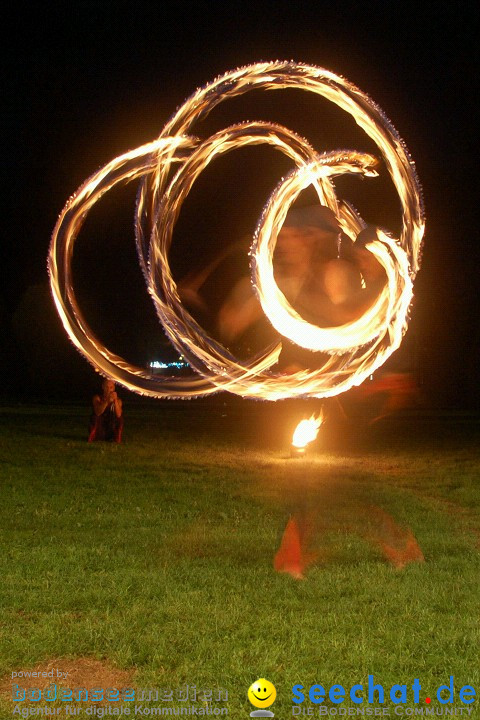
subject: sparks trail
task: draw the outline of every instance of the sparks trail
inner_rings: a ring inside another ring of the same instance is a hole
[[[59,315],[72,342],[100,373],[136,392],[154,397],[189,398],[225,390],[246,397],[274,400],[291,397],[325,397],[337,395],[362,382],[399,347],[407,325],[414,278],[419,268],[424,222],[420,188],[412,162],[399,135],[377,105],[352,83],[325,69],[289,62],[256,63],[228,73],[195,92],[167,123],[158,139],[116,158],[86,181],[65,205],[53,232],[48,262],[52,292]],[[359,316],[328,328],[308,321],[296,312],[276,283],[273,271],[273,252],[286,215],[301,192],[312,184],[322,205],[334,213],[343,233],[355,243],[366,224],[353,208],[335,195],[332,178],[341,174],[376,175],[376,159],[364,153],[344,150],[318,154],[307,142],[288,129],[270,123],[258,122],[235,124],[202,142],[193,136],[194,125],[222,101],[254,89],[270,90],[295,87],[322,96],[350,114],[378,147],[399,197],[402,214],[402,230],[398,241],[377,229],[364,249],[385,271],[385,286]],[[199,174],[214,158],[233,149],[265,143],[287,155],[296,167],[277,187],[265,205],[251,249],[252,282],[266,316],[279,334],[302,348],[327,354],[320,367],[286,372],[274,371],[282,349],[281,342],[248,361],[238,361],[224,345],[207,335],[183,305],[167,259],[181,205]],[[160,378],[112,353],[92,332],[78,305],[73,287],[71,266],[74,244],[88,211],[109,189],[136,179],[141,180],[136,217],[136,240],[140,263],[159,318],[172,344],[197,373],[189,378]]]

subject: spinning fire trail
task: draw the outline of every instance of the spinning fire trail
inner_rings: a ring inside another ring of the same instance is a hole
[[[134,391],[154,397],[187,398],[225,390],[246,397],[274,400],[291,397],[327,397],[339,394],[366,380],[399,346],[407,326],[414,278],[419,268],[424,221],[420,189],[413,163],[399,135],[375,103],[350,82],[322,68],[286,62],[254,64],[225,74],[194,93],[176,112],[157,140],[117,157],[87,180],[67,202],[53,232],[48,262],[53,299],[71,341],[98,371]],[[354,241],[366,224],[353,208],[335,195],[332,179],[344,173],[376,177],[376,158],[364,153],[343,150],[318,154],[306,141],[282,126],[264,122],[249,122],[230,126],[202,142],[192,134],[195,122],[206,115],[221,102],[254,89],[273,90],[295,88],[320,95],[350,114],[376,145],[383,158],[400,201],[403,226],[398,241],[380,230],[366,248],[384,269],[387,280],[382,291],[359,318],[336,327],[320,327],[306,321],[291,306],[274,279],[273,256],[277,239],[289,209],[303,190],[313,185],[320,204],[331,208],[343,232]],[[288,156],[295,166],[267,200],[251,246],[251,279],[266,316],[279,333],[303,348],[328,354],[322,368],[283,374],[272,369],[279,358],[281,343],[248,362],[238,361],[222,344],[207,335],[182,305],[169,265],[168,256],[174,228],[182,205],[197,177],[215,157],[237,148],[266,143]],[[159,378],[119,357],[106,348],[88,326],[74,295],[71,264],[74,244],[89,210],[104,194],[116,186],[139,178],[141,182],[136,211],[136,242],[140,263],[161,324],[173,345],[197,373],[190,378]]]

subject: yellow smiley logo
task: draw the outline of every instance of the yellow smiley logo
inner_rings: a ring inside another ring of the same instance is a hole
[[[276,698],[276,688],[271,682],[263,678],[257,680],[249,687],[247,695],[249,700],[252,705],[258,708],[266,708],[273,704]]]

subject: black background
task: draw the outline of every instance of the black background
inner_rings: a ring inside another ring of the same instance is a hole
[[[476,407],[479,399],[479,251],[477,209],[477,47],[474,5],[389,3],[371,2],[104,2],[14,3],[3,29],[4,115],[7,124],[3,134],[4,219],[2,237],[3,280],[0,297],[4,396],[79,395],[96,376],[63,335],[47,288],[46,259],[51,231],[66,199],[95,170],[120,153],[154,139],[176,108],[196,89],[229,69],[263,60],[288,59],[323,66],[348,78],[374,98],[399,131],[416,163],[424,194],[427,226],[422,268],[418,277],[406,349],[413,354],[416,375],[432,403],[461,407]],[[115,350],[138,362],[169,353],[145,290],[136,257],[133,236],[134,187],[128,187],[103,200],[89,220],[76,251],[74,268],[78,295],[93,326]],[[183,209],[175,237],[172,267],[178,277],[212,257],[219,248],[251,231],[266,198],[290,164],[270,149],[232,153],[213,164],[195,186]],[[308,138],[318,151],[344,147],[371,149],[357,127],[323,103],[291,92],[257,94],[222,105],[196,132],[205,136],[229,123],[249,119],[277,120]],[[395,229],[399,214],[387,181],[351,181],[336,184],[340,194],[353,200],[368,221]]]

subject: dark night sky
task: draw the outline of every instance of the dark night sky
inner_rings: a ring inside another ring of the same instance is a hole
[[[364,2],[101,2],[56,3],[15,3],[3,32],[4,68],[6,78],[3,110],[7,122],[3,137],[6,218],[3,224],[2,263],[5,277],[0,290],[0,317],[5,328],[17,314],[28,287],[46,282],[46,254],[53,224],[66,199],[85,178],[115,155],[153,139],[174,110],[196,88],[229,69],[261,60],[290,59],[326,67],[347,77],[372,96],[392,121],[415,159],[424,190],[427,224],[423,265],[416,288],[413,331],[422,337],[423,362],[434,370],[437,387],[455,384],[460,389],[447,397],[461,403],[477,388],[479,342],[478,295],[480,291],[476,164],[478,160],[474,99],[478,96],[474,4],[419,4],[413,12],[406,3]],[[270,154],[222,163],[198,187],[179,225],[177,262],[180,273],[190,257],[200,258],[213,237],[213,247],[222,244],[222,229],[231,238],[246,232],[284,167],[274,163],[269,171]],[[148,328],[156,321],[145,297],[133,247],[133,190],[108,201],[92,220],[92,237],[100,240],[103,232],[107,246],[86,239],[79,253],[78,276],[87,304],[99,305],[112,290],[110,277],[121,278],[122,289],[128,288],[113,304],[123,310],[136,306],[131,315],[136,326],[142,313],[149,313]],[[325,127],[322,131],[309,105],[279,108],[280,118],[265,117],[277,105],[259,99],[263,119],[277,119],[308,136],[319,151],[348,146],[348,128]],[[253,101],[216,112],[217,127],[242,119],[258,119]],[[215,183],[223,187],[222,207],[234,196],[235,203],[223,212],[215,207]],[[318,147],[317,140],[344,144]],[[104,318],[110,318],[112,303],[108,303]],[[352,137],[350,145],[358,148],[358,136]]]

